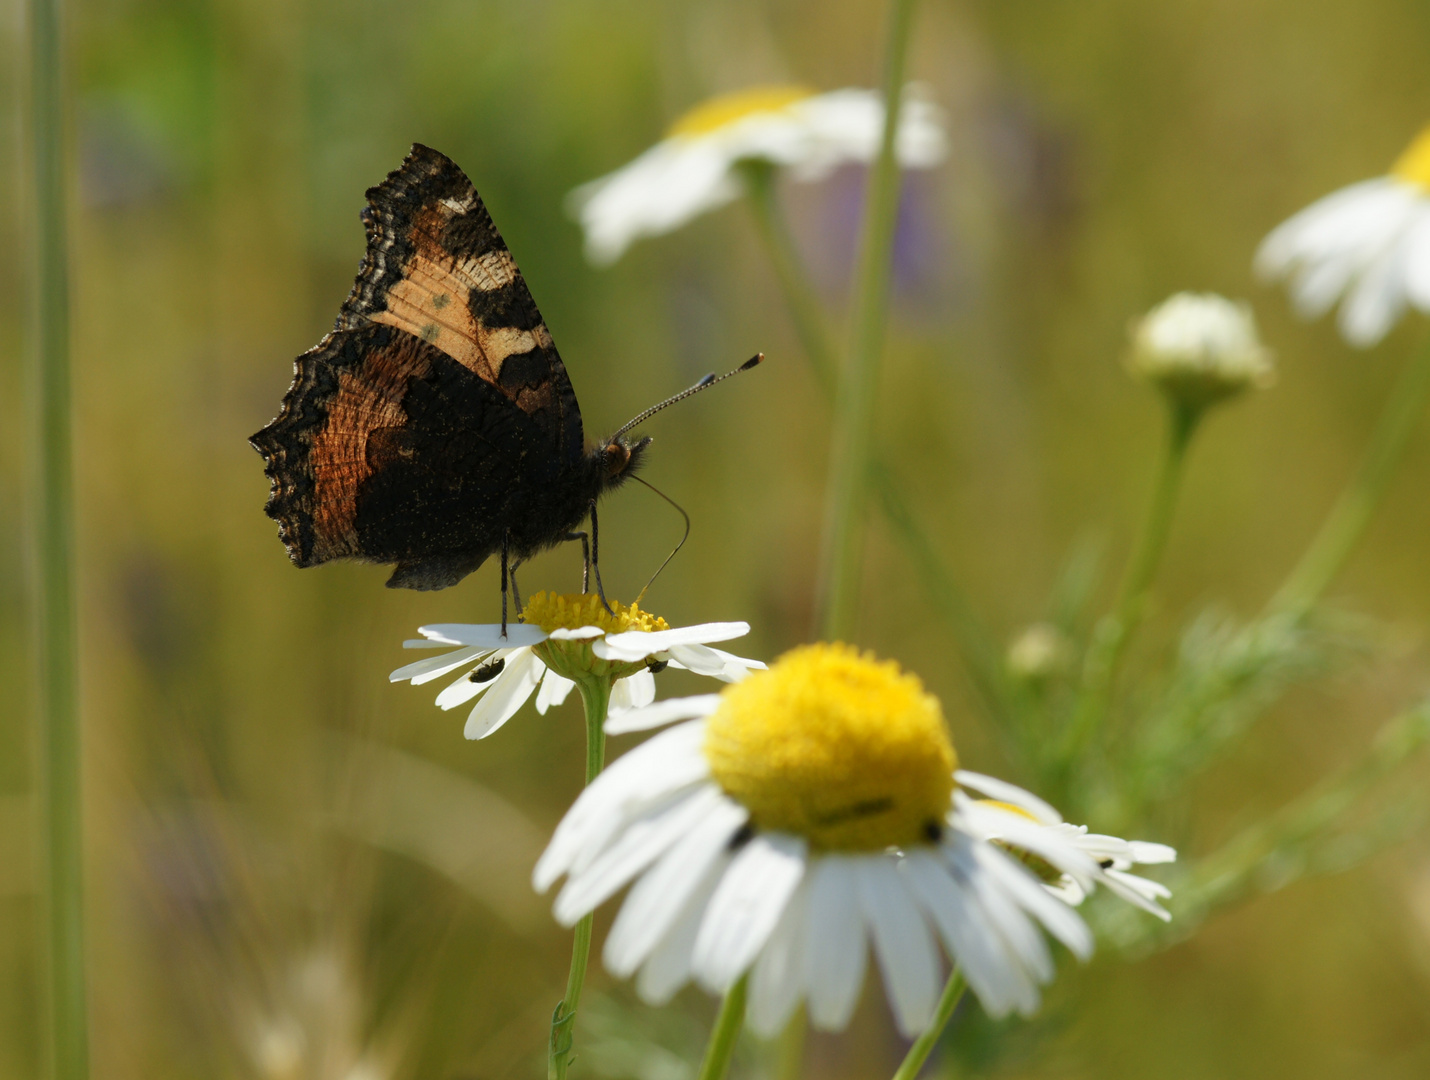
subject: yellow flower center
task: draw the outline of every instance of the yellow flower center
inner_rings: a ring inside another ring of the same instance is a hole
[[[1390,171],[1390,176],[1416,184],[1430,191],[1430,125],[1426,125],[1394,163]]]
[[[588,626],[596,626],[611,634],[629,631],[644,631],[649,632],[669,629],[667,622],[662,618],[640,610],[637,603],[627,606],[615,601],[610,601],[612,612],[607,612],[598,594],[560,594],[542,591],[530,597],[523,610],[522,621],[539,627],[548,633],[558,629],[577,629]]]
[[[768,86],[750,88],[712,98],[692,108],[676,120],[668,130],[668,137],[684,137],[706,135],[752,115],[777,112],[798,101],[813,96],[814,91],[800,86]]]
[[[522,620],[550,633],[558,629],[572,630],[590,626],[598,627],[608,634],[635,631],[651,632],[669,629],[668,623],[662,618],[640,610],[636,602],[629,606],[610,601],[611,612],[607,612],[597,594],[560,594],[539,591],[529,599],[523,610]],[[606,660],[596,656],[592,648],[593,639],[546,640],[533,647],[533,651],[551,670],[564,677],[578,682],[592,678],[613,680],[626,677],[646,667],[646,663]]]
[[[956,758],[939,704],[916,677],[844,644],[816,644],[792,650],[767,669],[727,689],[708,723],[704,750],[713,777],[725,792],[749,809],[755,827],[800,834],[818,849],[864,851],[907,846],[934,838],[942,827],[952,799]]]

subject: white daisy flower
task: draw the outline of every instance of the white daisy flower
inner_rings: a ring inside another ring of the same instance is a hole
[[[1269,385],[1274,375],[1269,350],[1262,345],[1250,307],[1215,294],[1181,292],[1169,298],[1134,323],[1128,365],[1134,374],[1156,385],[1173,398],[1196,410],[1251,387]]]
[[[1308,319],[1321,316],[1343,297],[1338,319],[1340,332],[1353,346],[1368,347],[1379,341],[1395,323],[1408,303],[1423,312],[1430,311],[1430,130],[1427,126],[1401,155],[1387,175],[1355,183],[1318,200],[1274,229],[1259,246],[1254,266],[1265,280],[1287,278],[1297,312]]]
[[[1068,824],[1053,807],[1013,784],[975,772],[960,770],[954,776],[961,789],[954,796],[968,823],[986,839],[1001,843],[1006,839],[1000,831],[1006,825],[1007,811],[1025,816],[1095,862],[1093,880],[1121,898],[1167,922],[1172,916],[1157,901],[1171,897],[1170,890],[1160,883],[1129,873],[1134,866],[1175,862],[1178,853],[1168,845],[1089,833],[1086,826]],[[1025,863],[1049,879],[1045,887],[1071,904],[1077,906],[1090,894],[1085,881],[1078,875],[1066,871],[1051,860],[1023,858]],[[988,798],[979,801],[971,798],[966,791],[978,791]]]
[[[1047,827],[1020,807],[1037,799],[1020,789],[1008,809],[957,797],[956,760],[939,704],[915,677],[840,644],[805,646],[721,694],[662,701],[608,721],[609,735],[681,721],[615,761],[573,804],[536,867],[533,882],[542,891],[567,876],[554,908],[558,921],[570,926],[629,883],[634,883],[607,938],[603,961],[618,976],[637,974],[637,990],[652,1004],[666,1001],[691,978],[711,992],[724,993],[748,973],[747,1021],[758,1035],[777,1033],[802,999],[815,1026],[830,1030],[845,1027],[858,1000],[871,943],[899,1029],[911,1037],[929,1024],[941,991],[941,951],[956,963],[990,1015],[1034,1011],[1055,967],[1043,930],[1083,959],[1093,951],[1091,934],[1077,913],[1009,853],[1035,856],[1090,891],[1107,871],[1069,835]]]
[[[733,201],[742,190],[735,168],[740,161],[757,160],[789,169],[796,181],[818,180],[843,163],[872,161],[878,152],[884,121],[884,106],[880,94],[866,89],[846,89],[820,94],[798,87],[757,87],[702,102],[674,123],[666,138],[620,169],[573,190],[568,205],[585,232],[587,257],[599,266],[612,263],[638,238],[671,232],[703,213]],[[941,161],[947,150],[939,110],[913,85],[904,94],[896,149],[900,163],[907,168],[927,168]]]
[[[562,595],[542,592],[532,596],[523,611],[523,622],[507,625],[505,637],[499,624],[435,624],[418,628],[422,638],[403,642],[405,648],[424,649],[456,647],[453,651],[401,667],[390,674],[389,681],[422,685],[457,671],[461,673],[438,694],[435,704],[447,711],[477,698],[463,729],[466,739],[482,739],[498,729],[536,692],[536,708],[543,716],[551,706],[563,703],[580,677],[615,677],[610,700],[610,715],[652,703],[655,695],[654,673],[669,665],[734,683],[765,664],[712,648],[710,644],[742,636],[750,630],[745,622],[710,623],[671,629],[663,618],[614,602],[608,614],[595,594]]]

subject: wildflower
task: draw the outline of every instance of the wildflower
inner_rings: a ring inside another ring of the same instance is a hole
[[[1091,857],[1096,864],[1093,879],[1121,898],[1167,922],[1172,916],[1156,901],[1170,897],[1170,891],[1160,883],[1129,873],[1133,866],[1175,862],[1176,850],[1166,845],[1089,833],[1087,827],[1068,824],[1051,805],[1014,785],[976,772],[961,770],[954,776],[962,789],[955,796],[972,828],[981,829],[984,838],[997,842],[1003,841],[999,829],[1006,823],[1005,812],[1020,814],[1055,834],[1073,848]],[[1077,876],[1042,858],[1024,856],[1023,861],[1045,879],[1049,889],[1074,906],[1081,904],[1089,893]],[[965,792],[979,791],[988,798],[976,801]],[[985,813],[991,807],[996,813],[986,820]]]
[[[614,602],[609,614],[595,594],[563,595],[541,592],[529,598],[520,623],[507,625],[505,637],[499,624],[435,624],[418,628],[422,638],[404,642],[404,648],[456,648],[451,652],[401,667],[390,674],[390,681],[421,685],[457,671],[461,673],[436,698],[437,705],[447,711],[478,697],[463,729],[466,739],[482,739],[502,726],[536,692],[538,713],[564,702],[579,678],[612,678],[611,713],[652,703],[655,693],[653,673],[669,664],[732,683],[763,664],[710,647],[711,643],[729,640],[749,632],[745,622],[710,623],[671,629],[663,618]]]
[[[1196,410],[1253,386],[1266,386],[1274,377],[1269,351],[1261,344],[1249,305],[1234,303],[1219,295],[1182,292],[1167,299],[1134,324],[1132,330],[1133,344],[1128,363],[1134,374],[1158,386],[1174,400]]]
[[[872,161],[878,151],[884,120],[884,105],[877,92],[861,89],[846,89],[819,94],[801,87],[758,87],[711,99],[692,109],[673,124],[667,137],[618,170],[573,190],[568,204],[585,231],[587,256],[599,266],[614,262],[635,239],[671,232],[703,213],[732,201],[742,191],[735,166],[744,161],[759,161],[790,169],[795,180],[818,180],[843,163]],[[902,166],[928,168],[943,159],[946,146],[936,107],[912,87],[904,95],[896,149]]]
[[[607,939],[603,960],[618,977],[638,972],[637,989],[649,1002],[662,1003],[690,979],[719,994],[749,973],[748,1022],[759,1035],[777,1032],[802,998],[816,1027],[838,1030],[849,1021],[861,988],[871,940],[899,1029],[911,1036],[929,1024],[939,992],[939,941],[991,1015],[1032,1012],[1055,967],[1039,925],[1082,959],[1091,954],[1092,936],[1078,915],[1009,852],[1040,859],[1090,892],[1100,880],[1097,858],[1020,809],[974,804],[958,790],[956,759],[938,702],[915,677],[846,646],[820,644],[794,650],[771,667],[720,693],[659,702],[608,721],[610,735],[681,721],[617,760],[575,801],[537,865],[533,883],[542,891],[566,874],[554,913],[570,925],[635,880]]]
[[[1368,347],[1379,341],[1398,319],[1408,302],[1422,312],[1430,311],[1430,130],[1428,126],[1413,140],[1386,175],[1354,183],[1316,201],[1274,229],[1262,242],[1255,256],[1256,271],[1266,280],[1289,278],[1289,287],[1297,312],[1305,318],[1318,318],[1344,297],[1337,321],[1343,337],[1355,347]]]

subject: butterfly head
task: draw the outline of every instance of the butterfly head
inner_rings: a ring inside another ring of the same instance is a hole
[[[601,489],[616,488],[632,475],[640,467],[645,449],[653,441],[649,436],[633,441],[620,434],[601,444],[593,453]]]

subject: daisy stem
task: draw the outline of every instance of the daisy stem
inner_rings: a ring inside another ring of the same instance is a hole
[[[32,538],[38,619],[39,701],[41,723],[42,799],[46,864],[50,1065],[55,1080],[82,1080],[88,1073],[88,1037],[83,943],[81,741],[78,706],[77,645],[73,556],[73,502],[62,41],[59,5],[55,0],[31,0],[30,9],[31,130],[34,176],[37,308],[33,427],[36,480]]]
[[[594,915],[588,913],[574,927],[572,956],[565,995],[553,1013],[548,1052],[548,1080],[563,1080],[574,1057],[574,1023],[588,965]],[[604,767],[605,745],[604,724],[607,716],[613,680],[606,678],[590,678],[577,681],[584,708],[586,725],[586,771],[585,782],[588,786],[600,773]]]
[[[725,995],[704,1056],[698,1080],[723,1080],[728,1070],[731,1058],[742,1026],[746,1005],[748,974],[739,978]]]
[[[775,166],[769,162],[752,158],[740,165],[755,222],[780,285],[802,347],[811,363],[816,379],[827,396],[833,397],[836,377],[837,353],[833,340],[828,331],[826,315],[813,287],[782,212],[775,190]]]
[[[1425,344],[1411,360],[1402,373],[1377,424],[1357,475],[1344,491],[1304,555],[1269,604],[1270,612],[1303,615],[1317,600],[1337,574],[1357,544],[1388,487],[1408,443],[1430,400],[1430,343]]]
[[[913,1043],[899,1068],[894,1075],[893,1080],[913,1080],[929,1056],[966,990],[966,982],[960,968],[956,967],[951,972],[936,1008],[934,1017],[929,1026]]]
[[[819,579],[821,635],[830,640],[849,640],[854,632],[863,562],[863,547],[875,394],[886,323],[894,236],[900,193],[900,174],[896,143],[915,0],[890,0],[882,92],[886,113],[879,151],[869,175],[852,307],[851,344],[835,393],[829,481]]]
[[[775,1074],[776,1080],[798,1080],[802,1077],[807,1029],[807,1010],[801,1002],[787,1022],[778,1042]]]
[[[1090,743],[1104,717],[1122,655],[1145,614],[1153,580],[1165,549],[1184,472],[1187,451],[1203,411],[1169,398],[1166,439],[1146,517],[1123,577],[1113,611],[1098,623],[1084,663],[1082,693],[1061,749],[1064,763],[1073,759]]]
[[[947,620],[957,640],[974,685],[998,720],[1007,722],[1013,708],[997,651],[990,646],[991,637],[918,521],[887,464],[876,454],[870,455],[868,482],[878,494],[883,512],[923,576],[935,609]],[[795,328],[822,391],[832,400],[835,390],[837,352],[828,329],[827,315],[810,283],[808,271],[796,247],[775,193],[775,170],[768,162],[750,161],[741,165],[752,212],[781,288]]]

